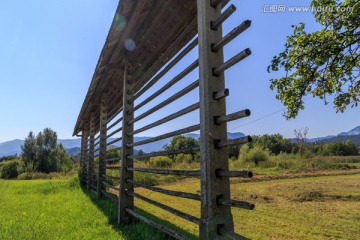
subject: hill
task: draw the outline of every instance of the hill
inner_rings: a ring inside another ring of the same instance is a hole
[[[339,135],[335,137],[324,139],[315,142],[320,143],[330,143],[334,141],[344,142],[348,140],[350,140],[354,142],[357,147],[360,147],[360,134],[358,135]]]
[[[17,154],[21,154],[21,144],[22,146],[25,140],[16,139],[14,140],[0,143],[0,157],[5,156]],[[81,142],[80,137],[75,139],[59,139],[57,143],[61,143],[70,155],[75,155],[80,152]],[[145,152],[149,152],[158,151],[162,149],[162,147],[170,142],[171,138],[161,140],[134,148],[139,151],[141,149]],[[228,132],[228,137],[231,139],[241,137],[246,135],[240,132],[232,133]],[[190,137],[197,139],[200,137],[200,134],[194,133],[184,135]],[[152,137],[135,137],[134,140],[135,142],[145,140]],[[121,146],[121,140],[113,145],[117,147]],[[109,141],[115,140],[115,138],[110,138]]]

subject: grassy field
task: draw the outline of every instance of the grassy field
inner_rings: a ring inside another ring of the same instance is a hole
[[[290,179],[283,179],[253,182],[236,182],[231,185],[233,198],[248,201],[256,204],[255,210],[251,211],[239,209],[233,209],[236,232],[253,239],[360,239],[360,174],[347,175],[311,177]],[[66,179],[62,180],[0,181],[0,239],[165,239],[164,235],[142,223],[129,227],[117,228],[116,223],[117,207],[108,200],[96,201],[94,197],[81,189],[76,178]],[[163,223],[176,228],[191,238],[196,238],[199,229],[195,225],[137,199],[134,204],[143,210],[144,215],[157,220],[162,219]],[[200,208],[199,202],[164,195],[139,188],[136,192],[198,217]],[[199,193],[200,188],[198,179],[185,179],[160,187],[181,191]]]
[[[236,232],[253,239],[360,239],[360,174],[344,176],[328,176],[309,178],[288,179],[232,184],[232,194],[234,199],[245,200],[256,204],[255,210],[251,211],[239,209],[233,209]],[[145,196],[150,197],[192,215],[199,217],[199,202],[180,199],[138,188],[137,192]],[[137,199],[136,206],[145,209],[160,218],[177,224],[184,230],[196,236],[198,230],[197,226],[141,201]],[[162,187],[169,189],[196,193],[200,191],[199,181],[195,179],[187,179]]]
[[[165,239],[164,235],[142,223],[132,227],[128,227],[120,228],[116,227],[117,217],[117,208],[109,200],[96,201],[93,196],[89,195],[80,188],[77,178],[63,180],[30,180],[26,181],[16,180],[8,181],[0,180],[0,239],[99,239]]]

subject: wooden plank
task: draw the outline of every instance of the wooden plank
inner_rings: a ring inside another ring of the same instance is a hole
[[[132,210],[128,209],[126,209],[127,212],[136,218],[142,221],[159,230],[171,236],[176,239],[183,240],[189,240],[189,239],[182,235],[164,226],[149,219],[137,213]]]
[[[147,125],[128,134],[130,135],[134,135],[138,133],[142,132],[160,125],[162,124],[170,121],[181,116],[191,112],[194,111],[199,108],[199,103],[196,103],[192,105],[183,109],[166,117],[159,120],[153,123]]]
[[[228,149],[224,148],[216,149],[213,143],[217,140],[227,139],[227,129],[226,124],[216,125],[214,121],[214,117],[226,115],[226,105],[225,98],[214,100],[213,93],[226,88],[225,87],[224,75],[222,71],[215,77],[212,70],[224,62],[223,50],[221,49],[217,52],[212,51],[211,47],[213,43],[219,42],[222,38],[222,28],[220,24],[216,31],[211,29],[211,21],[220,17],[221,11],[220,1],[213,1],[210,5],[208,0],[197,0],[198,18],[199,58],[200,101],[200,123],[201,127],[200,134],[200,142],[201,190],[201,218],[199,239],[209,240],[222,239],[222,235],[218,233],[218,226],[223,225],[227,232],[234,232],[233,220],[230,206],[217,205],[217,199],[220,195],[226,199],[230,199],[230,183],[228,177],[216,178],[216,169],[229,170],[228,155]]]
[[[140,120],[155,112],[169,104],[183,96],[190,92],[199,86],[199,80],[196,80],[196,81],[186,87],[162,102],[145,112],[140,115],[132,120],[127,123],[130,124],[131,124]]]
[[[200,129],[200,125],[198,124],[196,125],[195,125],[181,129],[171,132],[151,138],[136,142],[129,144],[125,145],[128,147],[132,147],[146,144],[164,139],[166,139],[174,136],[191,132],[196,131]]]
[[[192,176],[200,176],[200,171],[198,170],[178,170],[160,169],[156,169],[142,168],[138,168],[128,167],[127,170],[130,171],[134,171],[151,173],[160,174],[173,175]]]
[[[196,152],[200,150],[200,147],[191,147],[193,148],[185,149],[181,149],[173,151],[165,151],[153,152],[141,155],[129,155],[128,158],[131,159],[139,159],[151,157],[158,156],[162,156],[173,155],[181,153],[191,153]]]
[[[133,167],[133,161],[129,160],[128,157],[129,155],[133,155],[133,147],[129,147],[126,145],[133,143],[133,136],[126,133],[132,132],[134,128],[133,124],[128,123],[134,119],[134,113],[129,112],[134,106],[134,102],[128,100],[133,97],[133,91],[129,91],[131,90],[133,81],[132,82],[128,73],[128,65],[126,65],[124,72],[124,78],[123,85],[124,83],[123,94],[123,105],[122,140],[121,163],[121,177],[119,195],[118,220],[118,224],[131,224],[133,221],[133,217],[126,212],[126,209],[134,209],[134,197],[126,194],[126,190],[133,191],[133,186],[125,181],[128,179],[133,179],[133,172],[127,169]]]
[[[126,191],[127,195],[138,198],[146,202],[158,207],[175,215],[182,218],[187,220],[196,224],[199,224],[200,220],[199,218],[193,216],[180,211],[166,205],[150,199],[134,192],[132,191]]]
[[[141,187],[153,191],[161,193],[172,196],[185,198],[187,199],[191,199],[200,201],[200,195],[196,194],[189,193],[177,191],[169,190],[157,187],[145,185],[146,184],[139,183],[132,180],[127,180],[127,181],[135,186]]]
[[[87,174],[88,174],[87,188],[90,192],[91,188],[91,185],[93,185],[93,178],[89,177],[94,173],[94,145],[95,127],[95,115],[93,114],[91,115],[90,124],[90,132],[89,149],[88,168]]]

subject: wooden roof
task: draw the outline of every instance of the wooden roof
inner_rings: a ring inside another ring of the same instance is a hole
[[[118,6],[104,46],[102,50],[90,85],[75,126],[73,135],[78,135],[83,129],[88,129],[91,114],[94,114],[96,120],[99,120],[101,98],[105,93],[108,103],[108,118],[112,117],[122,105],[123,74],[125,62],[129,62],[131,77],[138,87],[135,90],[139,89],[162,67],[190,40],[197,34],[197,11],[196,1],[192,0],[121,0]],[[100,130],[99,129],[98,123],[96,131]]]

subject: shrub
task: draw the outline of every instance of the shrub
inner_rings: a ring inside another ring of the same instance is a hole
[[[242,163],[248,163],[252,162],[256,164],[254,165],[259,165],[260,162],[266,161],[269,159],[269,155],[270,155],[268,150],[264,150],[257,146],[251,149],[246,145],[243,145],[240,150],[239,157]]]
[[[6,179],[12,179],[17,177],[18,176],[18,172],[17,168],[18,166],[18,162],[16,161],[7,161],[2,164],[1,172],[0,173],[1,178]]]
[[[162,168],[171,167],[173,163],[171,159],[169,157],[163,156],[157,156],[159,157],[154,157],[150,158],[150,162],[149,160],[150,166],[157,168]]]
[[[185,162],[186,163],[190,163],[194,161],[194,160],[191,154],[185,154],[181,153],[174,156],[176,157],[174,159],[176,163],[181,163]]]

